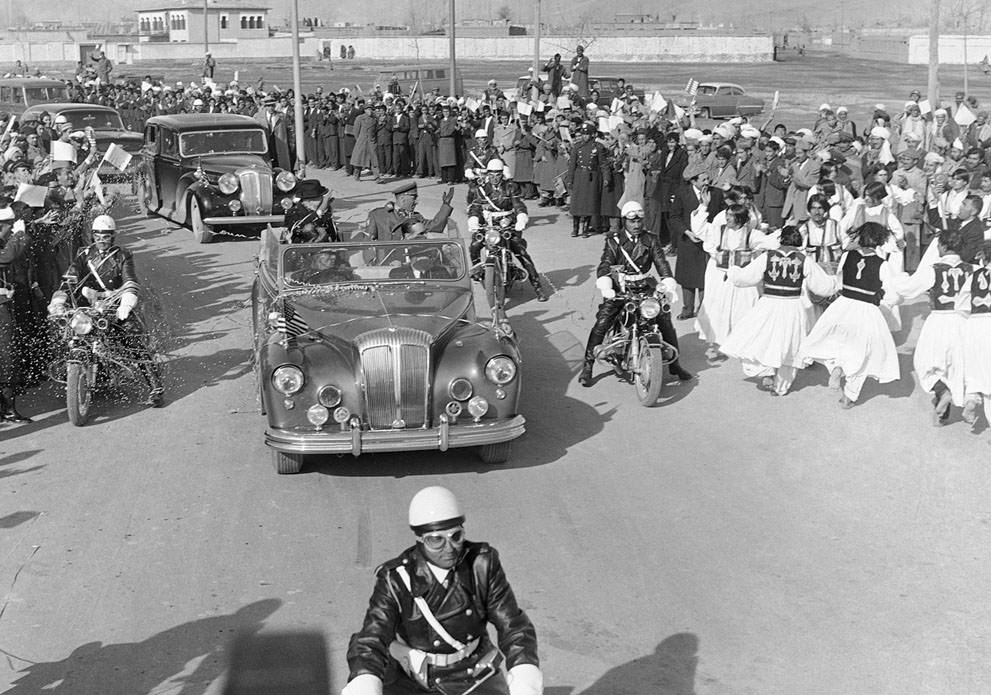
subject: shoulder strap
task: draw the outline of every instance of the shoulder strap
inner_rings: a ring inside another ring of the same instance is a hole
[[[457,651],[465,650],[466,645],[454,638],[440,623],[434,615],[424,598],[413,595],[413,600],[422,613],[427,621],[437,634],[450,646]],[[405,566],[399,566],[395,570],[412,596],[410,576]]]
[[[632,270],[637,273],[641,272],[639,268],[634,261],[627,251],[622,247],[621,239],[618,239],[620,251],[621,251],[631,266]]]

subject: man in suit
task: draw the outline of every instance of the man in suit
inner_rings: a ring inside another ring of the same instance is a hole
[[[276,110],[276,101],[274,97],[266,97],[263,102],[263,108],[255,115],[255,119],[268,130],[269,150],[276,166],[288,170],[292,169],[289,147],[288,136],[284,115]]]
[[[787,223],[798,225],[809,217],[806,207],[806,201],[809,189],[818,182],[821,163],[817,158],[810,157],[812,143],[804,138],[796,139],[795,156],[788,168],[788,173],[785,178],[788,183],[788,187],[782,212]]]
[[[755,161],[755,202],[764,220],[772,228],[781,228],[784,223],[782,212],[788,187],[783,172],[787,165],[781,154],[782,148],[782,141],[775,137],[768,142],[765,148],[762,161]]]
[[[318,167],[322,165],[322,159],[318,154],[318,132],[323,113],[315,97],[310,95],[303,110],[304,147],[305,162]]]
[[[755,167],[757,156],[754,149],[755,144],[760,135],[759,131],[754,127],[747,124],[742,127],[737,142],[736,152],[732,163],[736,171],[738,185],[748,187],[752,192],[756,190],[756,174]]]
[[[385,104],[377,104],[375,110],[375,114],[377,125],[375,135],[375,143],[379,166],[383,175],[395,175],[392,158],[393,140],[393,121],[386,112]]]
[[[392,163],[394,176],[403,177],[409,175],[410,163],[409,149],[410,145],[410,133],[411,125],[409,116],[405,111],[403,103],[398,99],[392,108],[391,122],[392,130]]]
[[[339,141],[340,120],[337,110],[336,95],[331,94],[326,99],[326,104],[323,112],[323,116],[318,127],[318,154],[321,168],[330,168],[337,170],[341,168]]]
[[[681,186],[683,173],[688,164],[688,153],[684,146],[680,145],[680,139],[677,131],[671,131],[665,137],[665,150],[661,156],[661,166],[654,198],[658,201],[658,211],[661,217],[660,232],[660,241],[663,247],[668,247],[669,251],[676,252],[678,241],[678,231],[672,228],[669,217],[673,198],[676,190]]]

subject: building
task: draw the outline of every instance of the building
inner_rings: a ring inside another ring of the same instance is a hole
[[[202,43],[204,36],[204,5],[175,3],[171,5],[161,5],[137,11],[138,34],[140,42]],[[228,3],[224,4],[208,4],[206,11],[207,40],[212,43],[236,42],[240,39],[269,37],[268,7]]]

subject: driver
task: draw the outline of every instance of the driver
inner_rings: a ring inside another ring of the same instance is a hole
[[[158,408],[162,405],[164,389],[158,367],[147,340],[147,331],[140,315],[134,311],[137,304],[140,285],[137,280],[132,254],[124,248],[115,244],[116,222],[110,215],[99,215],[92,222],[92,244],[79,250],[65,274],[63,288],[55,292],[48,307],[49,314],[64,313],[70,292],[79,305],[93,305],[97,300],[113,295],[120,295],[116,316],[125,334],[123,341],[137,361],[150,389],[148,404]]]
[[[310,266],[301,273],[301,281],[313,285],[354,281],[356,277],[350,265],[341,258],[340,251],[326,249],[320,251],[311,257]]]
[[[472,266],[477,266],[480,262],[481,250],[485,241],[480,238],[475,238],[480,228],[485,224],[484,211],[496,212],[511,211],[515,213],[515,223],[512,235],[508,240],[509,249],[516,256],[527,273],[539,302],[547,302],[547,297],[541,287],[540,276],[522,238],[522,233],[528,222],[527,208],[521,199],[518,186],[514,182],[504,179],[504,163],[498,159],[491,159],[486,166],[487,175],[484,181],[479,181],[476,190],[476,194],[468,210],[468,229],[473,238],[469,248]]]
[[[594,326],[589,335],[584,358],[584,365],[579,377],[581,385],[587,387],[592,386],[592,371],[595,358],[595,348],[600,346],[625,303],[616,299],[616,294],[610,274],[612,265],[623,266],[623,272],[634,275],[647,274],[652,264],[661,279],[660,283],[670,302],[677,296],[677,285],[657,237],[643,230],[644,209],[637,201],[629,201],[620,209],[624,227],[622,232],[607,235],[598,268],[596,284],[605,300],[599,306]],[[678,349],[677,334],[671,321],[670,312],[662,312],[658,318],[662,339]],[[675,360],[669,364],[670,373],[684,382],[694,377]]]

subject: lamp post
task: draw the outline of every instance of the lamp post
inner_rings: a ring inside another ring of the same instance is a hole
[[[537,82],[540,74],[540,52],[541,30],[541,0],[535,0],[535,38],[534,42],[533,77],[534,81]]]
[[[299,35],[299,15],[298,0],[292,0],[291,12],[292,34],[292,67],[294,98],[293,102],[294,114],[294,123],[296,154],[296,169],[300,177],[305,176],[305,146],[303,122],[300,64]]]
[[[209,21],[208,17],[209,9],[208,4],[209,0],[204,0],[203,11],[204,33],[204,53],[209,52]]]
[[[456,96],[456,80],[455,76],[456,70],[456,50],[455,27],[455,0],[448,0],[449,44],[449,96]]]

